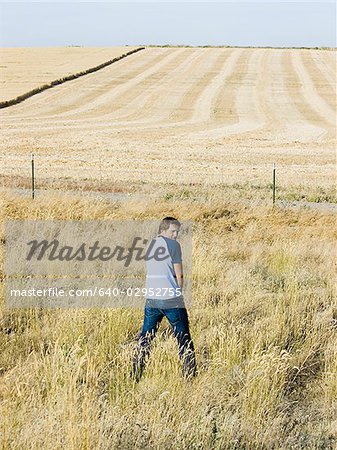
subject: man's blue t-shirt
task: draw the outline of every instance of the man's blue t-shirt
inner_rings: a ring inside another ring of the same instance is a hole
[[[147,265],[146,290],[147,295],[145,296],[149,299],[163,300],[176,299],[181,297],[181,290],[178,286],[173,264],[182,263],[181,245],[175,240],[159,235],[151,241],[149,248],[152,249],[148,252]],[[153,257],[160,247],[162,248],[160,256],[155,258]]]

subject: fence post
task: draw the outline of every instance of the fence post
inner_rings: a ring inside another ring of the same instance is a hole
[[[276,192],[276,170],[275,163],[273,163],[273,171],[272,169],[273,174],[272,176],[273,180],[272,185],[273,183],[273,205],[275,204]]]
[[[32,184],[32,199],[36,198],[35,197],[35,174],[34,159],[34,155],[32,152],[31,157],[31,166]]]

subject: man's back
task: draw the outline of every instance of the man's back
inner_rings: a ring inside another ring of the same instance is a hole
[[[174,264],[182,264],[181,246],[176,240],[159,235],[151,241],[149,248],[150,250],[147,255],[147,269],[146,286],[147,298],[152,299],[167,300],[181,297],[181,289],[178,284],[174,268]]]

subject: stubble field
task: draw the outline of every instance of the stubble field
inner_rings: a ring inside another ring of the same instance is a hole
[[[231,185],[246,182],[263,186],[271,181],[271,165],[274,161],[278,166],[280,187],[302,185],[310,191],[313,185],[322,186],[330,195],[334,185],[336,129],[335,111],[336,99],[335,72],[336,55],[334,51],[306,49],[188,48],[147,48],[99,71],[51,89],[14,106],[0,111],[1,129],[2,175],[13,176],[22,181],[30,175],[29,153],[35,152],[40,186],[62,177],[64,182],[91,183],[94,190],[100,190],[100,184],[127,188],[130,183],[169,182],[199,184],[211,183]]]

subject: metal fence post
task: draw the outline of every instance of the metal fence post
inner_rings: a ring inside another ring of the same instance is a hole
[[[273,183],[273,205],[275,204],[276,192],[276,170],[275,163],[273,163],[273,174],[272,176],[273,180],[272,185]]]
[[[31,166],[32,184],[32,199],[36,198],[35,197],[35,174],[34,159],[34,155],[32,152],[31,157]]]

